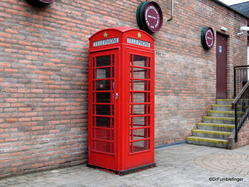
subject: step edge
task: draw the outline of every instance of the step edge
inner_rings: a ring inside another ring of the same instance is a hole
[[[226,105],[218,104],[214,104],[211,106],[222,107],[232,107],[232,105]]]
[[[217,131],[207,130],[194,129],[191,131],[197,133],[197,132],[205,134],[206,133],[207,134],[211,134],[224,135],[228,135],[228,136],[232,134],[231,132],[221,131]]]
[[[206,119],[204,118],[208,119],[221,120],[234,121],[235,121],[235,118],[233,117],[224,117],[210,116],[204,116],[201,118]]]
[[[235,112],[233,111],[229,111],[215,110],[208,110],[208,113],[215,113],[228,114],[235,114]],[[243,112],[238,112],[239,114],[243,114]]]
[[[217,101],[234,101],[236,99],[214,99]],[[245,99],[245,100],[249,100],[249,99]]]
[[[189,136],[188,138],[187,136],[187,141],[189,139],[191,141],[200,141],[204,142],[217,143],[228,144],[228,140],[221,139],[207,138],[200,137],[196,136]]]
[[[216,101],[233,101],[235,99],[216,99]]]
[[[223,127],[231,128],[235,128],[235,125],[228,124],[224,124],[212,123],[198,123],[195,125],[209,126]]]
[[[230,114],[235,114],[235,112],[233,111],[227,111],[213,110],[209,110],[208,113],[217,113]]]

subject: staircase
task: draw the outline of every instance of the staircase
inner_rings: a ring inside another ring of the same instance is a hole
[[[192,136],[187,137],[187,143],[199,145],[211,146],[215,147],[228,148],[228,138],[232,133],[235,127],[234,123],[235,123],[234,115],[235,115],[234,111],[232,110],[232,106],[231,104],[233,100],[231,99],[217,99],[217,104],[212,105],[212,110],[208,111],[208,116],[204,116],[202,122],[203,120],[203,122],[196,124],[196,128],[192,130]]]

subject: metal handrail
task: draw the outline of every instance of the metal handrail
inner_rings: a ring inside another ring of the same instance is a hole
[[[232,103],[233,108],[235,113],[235,136],[234,138],[236,143],[238,140],[238,134],[241,128],[244,124],[244,123],[248,116],[249,112],[249,82],[247,82],[244,86],[243,88],[236,97]]]
[[[247,81],[248,83],[249,73],[249,65],[244,65],[240,66],[234,66],[234,99],[241,90],[245,84]]]
[[[246,84],[235,98],[232,103],[233,104],[237,103],[238,101],[245,92],[247,89],[249,85],[249,82],[246,83]]]

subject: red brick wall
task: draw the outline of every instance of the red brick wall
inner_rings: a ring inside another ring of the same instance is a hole
[[[135,13],[140,0],[100,0],[96,1],[92,0],[65,0],[57,1],[49,7],[42,9],[32,8],[23,0],[0,0],[0,7],[0,144],[0,176],[26,172],[82,163],[86,161],[87,141],[87,90],[88,38],[94,33],[103,28],[121,26],[137,27]],[[200,43],[200,30],[202,26],[210,26],[217,30],[222,26],[227,27],[229,36],[228,77],[229,96],[232,95],[231,85],[233,64],[246,64],[246,36],[237,37],[238,28],[246,23],[246,19],[209,0],[175,0],[174,18],[170,23],[165,20],[169,18],[170,0],[157,0],[163,9],[164,17],[164,25],[161,31],[155,35],[156,43],[156,141],[156,145],[183,140],[189,134],[195,123],[200,121],[201,117],[215,98],[216,69],[215,60],[215,47],[208,52],[203,50]]]
[[[237,142],[232,144],[232,149],[237,148],[242,146],[247,145],[249,144],[249,121],[248,119],[240,130],[238,134],[238,140]]]
[[[160,32],[156,36],[156,60],[157,64],[156,69],[156,139],[157,143],[168,143],[183,140],[189,133],[195,123],[201,121],[201,116],[206,114],[208,108],[215,102],[216,94],[216,45],[208,51],[203,50],[200,43],[200,29],[204,26],[209,26],[219,32],[222,26],[228,29],[227,35],[229,35],[228,42],[228,91],[229,97],[232,97],[233,91],[233,64],[246,64],[246,36],[238,37],[236,35],[241,25],[246,25],[246,20],[240,16],[213,2],[208,0],[198,0],[185,1],[175,0],[174,18],[173,21],[166,23]]]

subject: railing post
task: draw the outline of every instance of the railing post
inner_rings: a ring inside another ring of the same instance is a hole
[[[236,69],[234,65],[234,99],[236,96]]]
[[[237,105],[236,102],[234,106],[235,116],[235,142],[237,142],[238,138],[238,130],[237,125],[238,127],[237,118]]]

